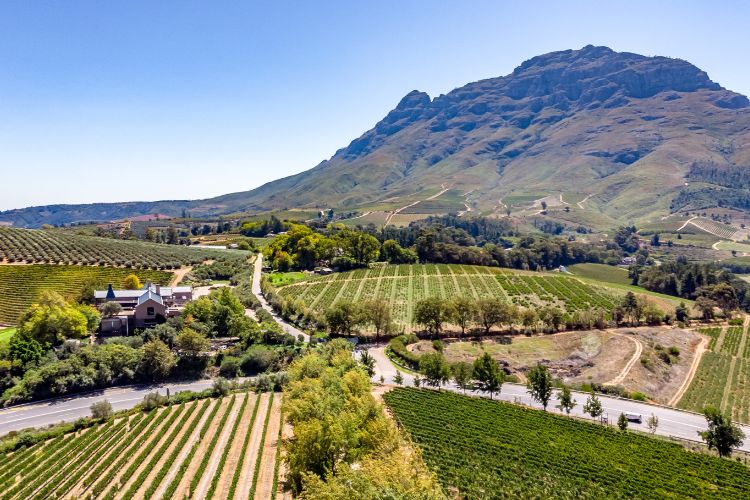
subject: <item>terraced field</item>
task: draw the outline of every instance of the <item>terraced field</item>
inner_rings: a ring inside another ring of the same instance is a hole
[[[685,451],[681,446],[635,432],[620,432],[612,428],[502,402],[468,397],[448,392],[397,388],[383,395],[399,424],[422,450],[425,461],[452,498],[478,499],[491,498],[731,498],[744,499],[750,497],[750,470],[744,464],[699,453]]]
[[[225,255],[227,251],[199,249],[182,246],[102,238],[52,230],[36,230],[16,229],[0,227],[0,262],[27,263],[72,264],[161,269],[172,269],[187,265],[197,264],[207,259]]]
[[[735,420],[745,423],[750,423],[750,342],[747,326],[738,326],[702,328],[697,331],[709,337],[708,352],[704,353],[697,371],[688,389],[678,403],[677,407],[699,412],[707,405],[711,405],[730,413]]]
[[[235,394],[221,399],[208,399],[186,403],[118,419],[38,444],[30,448],[2,457],[3,468],[0,472],[0,499],[91,498],[124,499],[221,498],[271,498],[276,485],[275,476],[278,467],[281,394]]]
[[[103,287],[110,283],[117,287],[121,287],[126,276],[134,273],[144,282],[149,280],[155,283],[167,284],[172,278],[172,273],[167,271],[141,270],[92,266],[44,265],[0,265],[0,323],[13,324],[17,321],[21,313],[35,301],[43,291],[55,291],[67,298],[76,298],[86,284],[92,283]]]
[[[341,300],[358,301],[377,298],[390,302],[395,322],[408,330],[414,328],[412,321],[414,305],[420,300],[429,297],[453,298],[462,293],[474,298],[499,297],[523,307],[538,307],[545,304],[554,305],[568,312],[593,307],[601,307],[609,311],[613,306],[617,296],[621,292],[583,282],[575,278],[557,274],[523,272],[497,268],[465,265],[429,264],[425,265],[388,265],[319,277],[279,287],[279,295],[290,300],[300,299],[309,307],[322,311]]]

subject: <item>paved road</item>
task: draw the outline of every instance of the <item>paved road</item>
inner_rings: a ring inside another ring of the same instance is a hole
[[[262,261],[263,257],[262,253],[258,253],[254,265],[254,271],[252,285],[252,292],[259,300],[263,309],[270,313],[274,319],[282,328],[285,332],[296,337],[302,336],[305,342],[310,342],[310,336],[301,330],[288,323],[275,312],[268,303],[262,293],[260,284],[262,269]]]
[[[112,404],[114,410],[130,409],[140,402],[146,394],[154,391],[165,395],[168,389],[172,395],[180,391],[202,391],[212,386],[213,380],[201,380],[194,382],[118,387],[76,395],[16,406],[0,410],[0,436],[12,431],[33,427],[40,427],[65,421],[72,421],[82,417],[90,416],[90,406],[95,402],[107,400]]]
[[[621,412],[640,413],[643,417],[643,422],[639,424],[631,422],[629,426],[636,429],[648,431],[646,420],[652,413],[660,419],[657,434],[696,441],[701,440],[696,432],[706,430],[706,423],[703,416],[697,414],[645,403],[608,397],[599,395],[605,412],[610,422],[615,423]],[[375,360],[375,374],[372,380],[379,381],[382,374],[386,383],[392,384],[397,369],[385,354],[385,346],[360,346],[361,349],[367,349]],[[542,408],[539,404],[533,401],[526,391],[525,386],[517,384],[505,383],[502,387],[500,395],[494,394],[494,398],[512,402],[516,401],[531,406]],[[574,398],[578,403],[571,413],[579,417],[590,418],[582,412],[582,407],[588,396],[584,393],[574,392]],[[742,426],[747,438],[740,450],[750,452],[750,426]],[[413,386],[414,376],[402,372],[405,386]],[[558,411],[555,407],[558,403],[557,399],[553,397],[548,406],[549,411]],[[442,387],[457,392],[465,392],[452,384]],[[487,396],[487,394],[474,391],[467,391],[467,395],[478,396]]]

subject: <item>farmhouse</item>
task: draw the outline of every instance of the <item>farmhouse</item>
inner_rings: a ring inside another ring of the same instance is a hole
[[[116,315],[102,318],[100,330],[102,334],[127,335],[135,328],[150,328],[165,321],[168,317],[175,316],[193,297],[193,290],[191,286],[173,287],[164,287],[148,282],[144,288],[136,290],[114,290],[111,283],[106,290],[94,291],[95,303],[98,308],[108,302],[117,302],[123,310]]]

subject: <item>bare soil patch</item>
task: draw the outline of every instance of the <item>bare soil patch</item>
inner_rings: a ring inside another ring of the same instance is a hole
[[[488,353],[501,364],[506,372],[524,381],[526,372],[537,363],[546,364],[555,377],[576,385],[591,383],[604,384],[608,383],[620,386],[630,392],[643,392],[648,398],[666,405],[678,391],[689,374],[697,348],[701,341],[701,336],[688,330],[666,327],[640,327],[603,330],[566,332],[557,334],[527,337],[522,335],[499,337],[477,341],[444,341],[444,355],[449,362],[472,362],[484,352]],[[407,347],[414,353],[423,354],[435,351],[431,341],[421,341]],[[674,346],[680,354],[675,355],[668,352]]]
[[[231,485],[231,482],[240,459],[242,450],[242,446],[247,433],[252,431],[249,427],[256,401],[258,396],[248,393],[248,400],[243,414],[239,415],[240,421],[239,427],[231,446],[230,451],[223,469],[220,473],[221,475],[215,494],[215,498],[226,498]]]

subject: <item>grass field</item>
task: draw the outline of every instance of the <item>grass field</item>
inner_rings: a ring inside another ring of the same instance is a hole
[[[567,267],[568,271],[573,275],[593,279],[607,283],[627,285],[631,284],[631,279],[629,278],[627,269],[603,264],[588,263],[578,264]]]
[[[274,272],[267,276],[269,281],[275,286],[281,286],[301,281],[305,279],[308,275],[304,273],[300,272],[288,272],[284,273],[278,272]]]
[[[434,296],[449,298],[462,294],[475,298],[499,297],[520,306],[533,308],[546,304],[555,305],[568,312],[591,307],[601,307],[611,310],[617,294],[602,286],[594,286],[568,276],[550,273],[527,273],[497,268],[461,265],[430,264],[426,265],[389,265],[313,278],[278,288],[279,294],[289,300],[300,300],[313,309],[323,311],[338,301],[347,300],[358,302],[374,298],[384,299],[392,305],[392,313],[398,325],[409,330],[415,327],[412,321],[414,305],[421,299]]]
[[[452,497],[470,499],[493,498],[670,498],[691,497],[749,498],[750,494],[750,470],[743,464],[703,454],[687,452],[679,445],[631,432],[620,432],[612,428],[506,403],[468,397],[446,392],[398,388],[385,394],[384,398],[400,424],[422,450],[426,462]]]
[[[138,275],[142,282],[149,280],[155,283],[168,284],[173,275],[166,271],[142,270],[88,266],[46,265],[2,265],[0,269],[0,323],[15,324],[20,314],[38,298],[42,291],[54,291],[70,299],[75,299],[86,284],[91,283],[104,287],[110,282],[116,287],[121,287],[126,276],[133,274]]]
[[[17,328],[0,328],[0,344],[3,344],[9,342],[11,337],[15,333],[16,329]]]
[[[208,399],[190,402],[118,419],[38,444],[3,457],[3,468],[0,472],[0,497],[4,499],[55,498],[152,498],[156,499],[187,498],[271,498],[274,493],[280,418],[281,394],[238,394],[220,399]]]
[[[704,353],[697,371],[688,389],[677,405],[680,408],[701,412],[706,405],[711,405],[731,414],[734,419],[746,423],[750,423],[750,339],[748,339],[748,331],[741,326],[701,328],[697,331],[709,337],[708,352]]]
[[[226,255],[225,251],[200,249],[176,245],[170,245],[102,238],[75,234],[69,232],[52,230],[37,230],[15,229],[0,227],[0,261],[34,263],[100,265],[133,267],[140,268],[178,268],[184,265],[196,264],[210,258]]]

